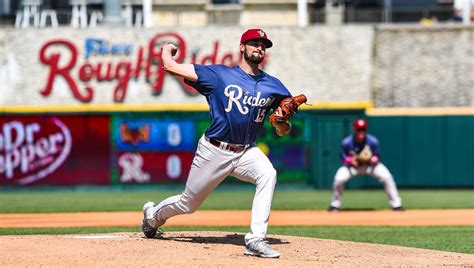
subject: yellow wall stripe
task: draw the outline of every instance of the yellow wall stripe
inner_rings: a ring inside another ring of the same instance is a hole
[[[299,107],[303,110],[308,110],[327,109],[333,109],[337,110],[342,109],[367,109],[373,107],[373,105],[371,101],[360,101],[356,102],[323,102],[309,103],[312,105],[303,105]]]
[[[98,112],[151,112],[155,111],[160,112],[182,112],[205,111],[209,110],[207,104],[174,104],[144,105],[133,105],[121,104],[99,105],[89,104],[76,106],[70,105],[46,106],[0,106],[0,113],[71,113]],[[301,106],[301,110],[318,110],[365,109],[368,116],[397,116],[401,115],[412,116],[432,116],[455,115],[474,115],[474,107],[447,107],[425,108],[373,108],[372,102],[368,101],[362,101],[358,102],[343,102],[339,103],[329,102],[319,102]]]
[[[397,116],[401,115],[412,116],[433,116],[456,115],[474,115],[474,107],[435,107],[431,108],[370,108],[365,111],[368,116]]]
[[[143,105],[113,104],[107,105],[84,104],[75,106],[71,105],[45,106],[0,106],[0,113],[66,113],[99,112],[134,112],[171,111],[169,112],[178,111],[190,112],[195,111],[208,111],[209,109],[207,104],[165,104]],[[312,105],[302,105],[300,109],[307,110],[330,109],[364,109],[372,107],[372,103],[369,101],[362,101],[358,102],[350,102],[338,103],[326,102],[312,103]]]
[[[91,105],[82,105],[74,106],[70,105],[48,106],[0,106],[0,113],[67,113],[100,112],[151,112],[155,111],[162,112],[178,112],[209,111],[207,104],[171,104],[149,105],[130,105],[124,104],[96,105]],[[347,102],[343,103],[325,102],[312,103],[312,105],[302,105],[301,110],[311,110],[332,109],[336,110],[345,109],[366,109],[367,116],[396,116],[400,115],[415,116],[432,116],[455,115],[474,115],[474,107],[447,107],[425,108],[373,108],[371,101],[362,101],[358,102]]]

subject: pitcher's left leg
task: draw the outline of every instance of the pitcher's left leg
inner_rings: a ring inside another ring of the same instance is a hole
[[[276,171],[266,155],[257,147],[251,147],[246,151],[238,161],[234,170],[231,175],[241,180],[256,184],[256,190],[253,202],[252,209],[251,230],[245,237],[245,241],[246,245],[256,240],[260,240],[265,238],[267,230],[274,190],[276,182]]]
[[[381,163],[378,163],[374,168],[372,172],[373,176],[379,180],[383,185],[391,206],[393,208],[398,208],[402,206],[402,202],[400,197],[398,193],[397,187],[395,183],[394,179],[392,175],[385,165]]]

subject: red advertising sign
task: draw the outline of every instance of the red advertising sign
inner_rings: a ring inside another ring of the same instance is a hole
[[[88,184],[109,184],[109,157],[110,145],[109,116],[95,116],[0,116],[0,185],[65,185]]]
[[[166,182],[185,182],[189,173],[192,161],[194,156],[194,152],[174,152],[168,153],[146,152],[128,152],[124,153],[119,153],[117,158],[119,170],[119,181],[122,183],[143,183]]]

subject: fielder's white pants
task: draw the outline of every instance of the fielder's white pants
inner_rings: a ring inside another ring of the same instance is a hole
[[[331,202],[332,207],[340,208],[342,204],[342,197],[345,185],[349,180],[357,176],[362,175],[367,175],[372,177],[376,179],[383,184],[386,193],[389,200],[389,203],[392,208],[399,207],[402,205],[401,199],[398,193],[397,187],[394,180],[392,175],[385,165],[379,162],[376,166],[368,166],[352,167],[343,166],[338,169],[335,176],[333,186],[333,194]]]
[[[261,239],[265,238],[269,219],[273,194],[276,182],[276,171],[266,155],[257,146],[252,146],[242,152],[237,153],[221,149],[208,142],[203,135],[199,141],[187,181],[185,189],[182,194],[169,197],[153,208],[147,211],[147,218],[151,224],[160,220],[165,220],[176,215],[193,213],[202,203],[212,190],[216,188],[227,176],[234,176],[240,180],[252,183],[256,185],[256,190],[252,207],[251,226],[250,231],[245,237],[245,243],[247,244],[257,239]]]

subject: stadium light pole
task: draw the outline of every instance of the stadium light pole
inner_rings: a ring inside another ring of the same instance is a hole
[[[152,0],[143,0],[143,17],[144,27],[146,27],[147,28],[152,26],[152,11],[153,5]]]
[[[471,12],[472,5],[471,0],[464,0],[462,6],[462,14],[463,24],[465,25],[469,25],[471,22],[470,16]]]
[[[121,0],[105,0],[104,3],[104,12],[105,16],[103,25],[116,27],[125,26],[125,21],[123,17],[122,16],[122,5],[123,1]]]
[[[392,21],[392,0],[384,0],[384,21],[387,23],[391,23]]]
[[[302,27],[307,27],[308,25],[307,6],[307,0],[298,0],[297,3],[298,21],[299,26]]]

